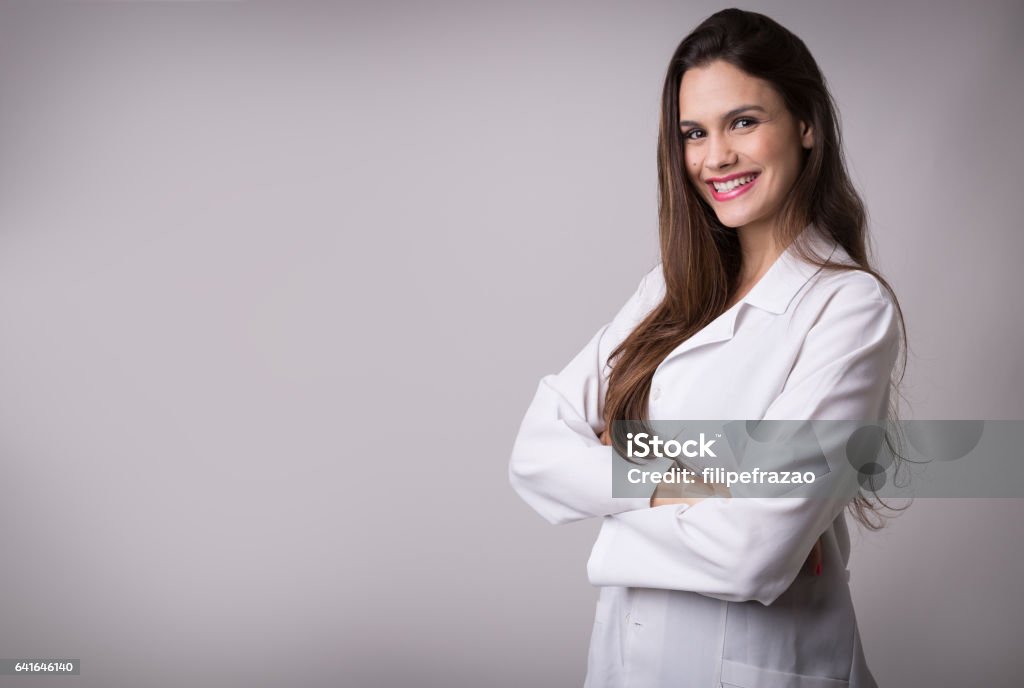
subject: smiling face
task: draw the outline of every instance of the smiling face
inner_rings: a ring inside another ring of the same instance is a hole
[[[797,121],[787,109],[781,97],[768,82],[754,77],[727,62],[716,60],[703,67],[688,69],[682,77],[679,96],[680,122],[687,175],[699,195],[706,200],[722,224],[728,227],[773,231],[781,208],[802,168],[804,150],[813,147],[813,132],[806,124]]]

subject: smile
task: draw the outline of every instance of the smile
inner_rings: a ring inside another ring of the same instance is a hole
[[[717,201],[723,201],[730,200],[744,193],[752,187],[760,174],[756,173],[739,176],[723,181],[708,181],[707,184],[713,198]]]

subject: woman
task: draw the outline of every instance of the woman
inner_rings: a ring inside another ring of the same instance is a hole
[[[700,498],[658,490],[649,497],[613,498],[609,430],[617,419],[689,419],[884,420],[889,410],[891,378],[902,340],[902,314],[890,286],[868,265],[864,208],[846,173],[833,103],[816,63],[801,40],[764,15],[732,9],[713,14],[682,41],[671,60],[663,90],[659,150],[661,264],[649,272],[626,305],[559,374],[543,377],[517,436],[510,464],[510,481],[521,497],[553,524],[601,515],[602,527],[587,567],[591,583],[601,586],[588,660],[587,687],[712,686],[875,687],[864,657],[848,586],[849,540],[844,507],[870,528],[874,504],[863,495],[841,501],[794,498]]]

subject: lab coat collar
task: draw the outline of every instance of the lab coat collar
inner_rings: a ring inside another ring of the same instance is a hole
[[[746,305],[777,315],[785,313],[793,299],[809,280],[818,272],[819,268],[801,259],[795,251],[795,241],[779,257],[751,290],[738,302],[705,327],[677,346],[659,365],[655,372],[677,357],[699,347],[726,341],[733,337],[739,314]],[[837,242],[825,236],[810,224],[801,233],[797,240],[805,240],[814,254],[835,261],[849,261],[848,255]]]
[[[795,244],[800,240],[806,241],[812,253],[826,260],[841,260],[846,257],[845,252],[833,239],[826,237],[813,225],[808,225],[794,242],[788,246],[763,276],[740,302],[774,314],[783,314],[795,296],[814,274],[818,272],[819,268],[805,261],[796,253]]]

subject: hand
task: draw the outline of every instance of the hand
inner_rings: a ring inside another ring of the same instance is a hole
[[[716,496],[729,496],[727,489],[720,495],[717,486],[706,483],[697,476],[692,476],[695,482],[691,484],[684,484],[663,482],[658,484],[651,498],[650,507],[655,507],[664,505],[683,504],[692,506],[708,498]]]
[[[686,504],[692,506],[708,498],[702,497],[660,497],[656,496],[658,490],[656,490],[650,501],[651,508],[659,506],[674,504]]]
[[[821,567],[823,562],[822,547],[822,537],[819,537],[808,556],[802,568],[803,572],[817,576],[821,576]],[[707,497],[680,497],[658,496],[658,491],[667,483],[660,483],[651,499],[650,506],[654,507],[671,504],[686,504],[691,506],[703,500]],[[611,439],[607,428],[600,436],[601,443],[605,445],[611,445]],[[719,496],[728,496],[728,489],[722,488],[724,493]],[[716,494],[720,493],[716,485],[711,488]]]
[[[671,483],[659,483],[650,501],[651,507],[673,504],[686,504],[691,506],[700,502],[709,497],[720,494],[716,486],[706,484],[698,478],[696,483],[689,485],[682,485]],[[600,436],[601,443],[605,445],[612,445],[608,428]],[[729,496],[727,490],[723,490],[720,496]],[[688,494],[694,496],[682,496]]]

